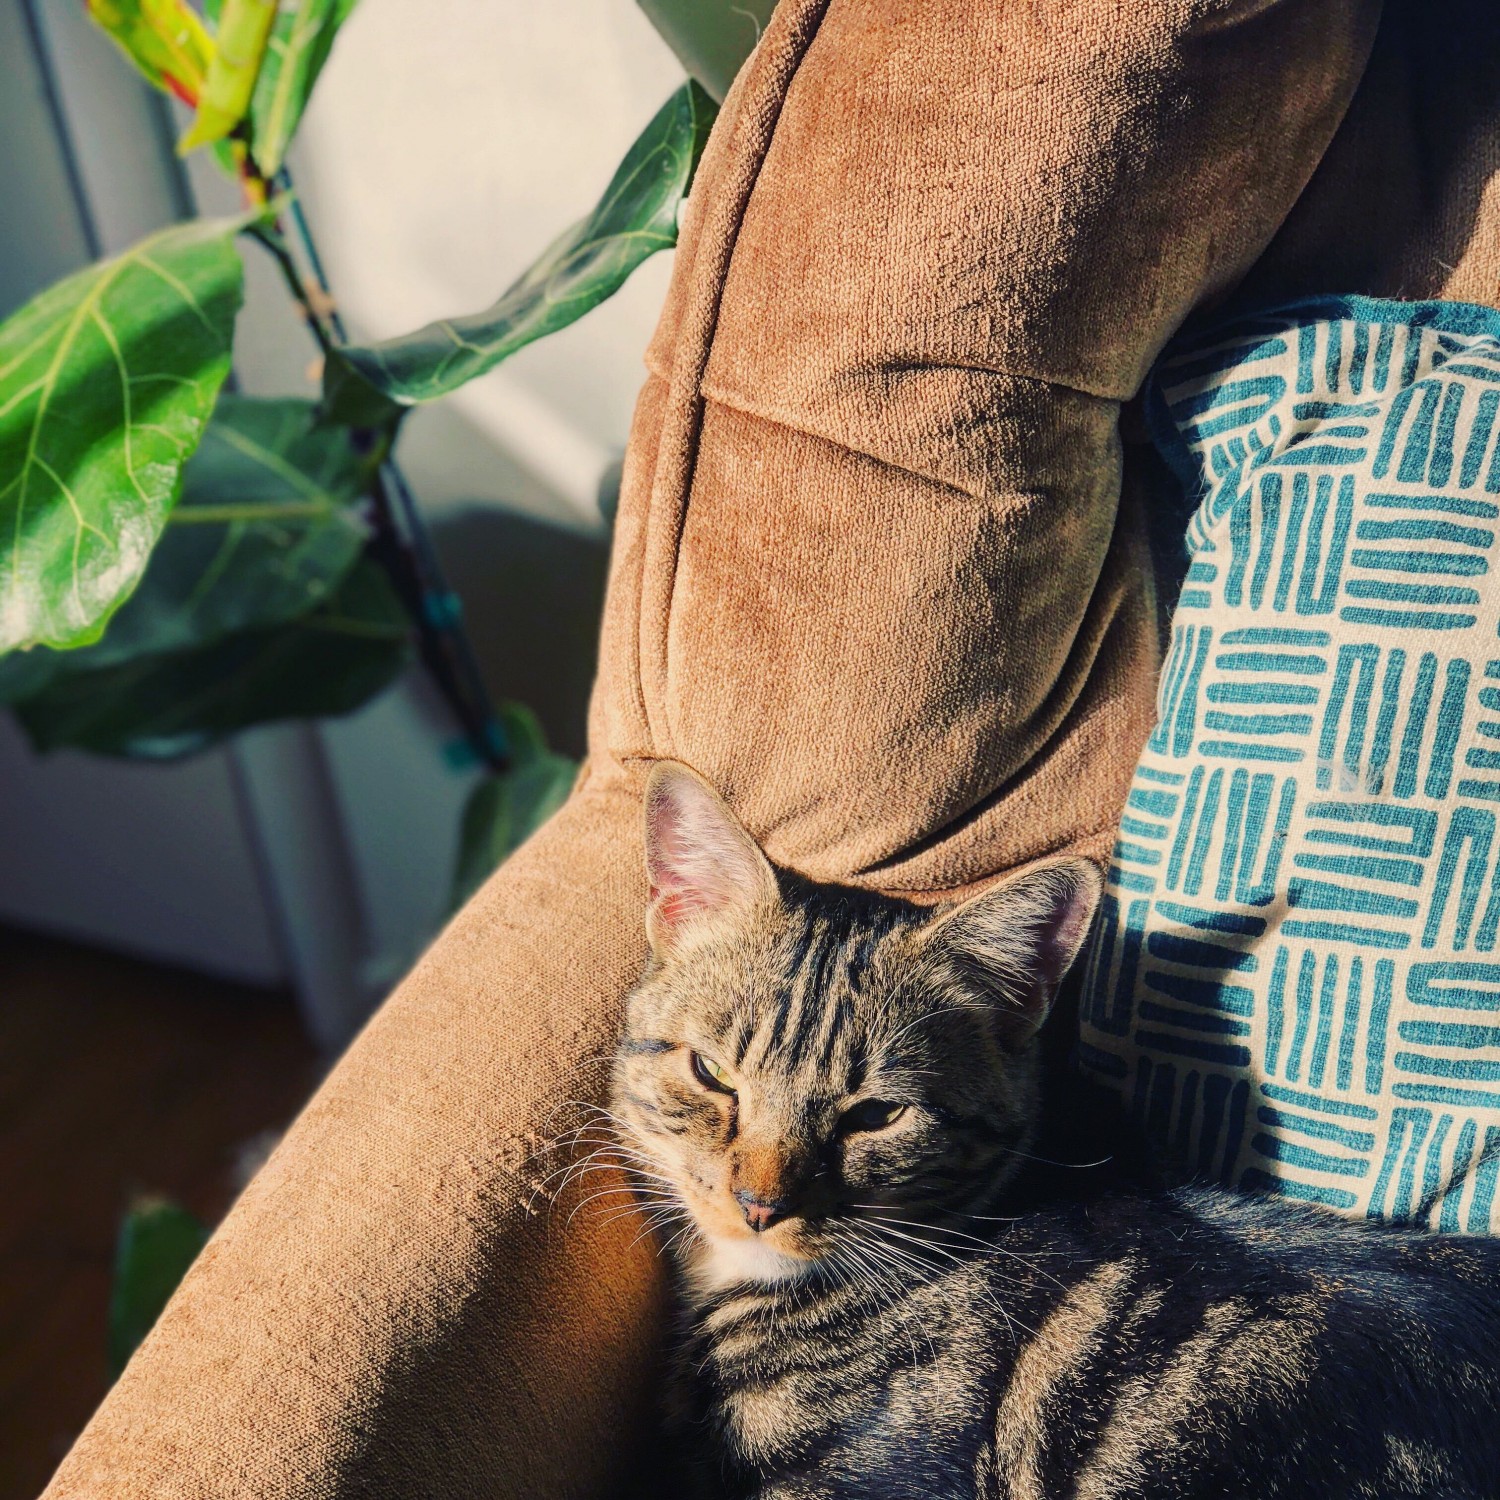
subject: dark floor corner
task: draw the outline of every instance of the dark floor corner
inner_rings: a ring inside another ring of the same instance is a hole
[[[316,1083],[321,1059],[302,1031],[291,998],[0,928],[0,1311],[0,1500],[33,1500],[105,1391],[106,1314],[114,1240],[121,1212],[135,1194],[174,1197],[208,1222],[217,1222],[231,1202],[246,1165],[293,1116]]]

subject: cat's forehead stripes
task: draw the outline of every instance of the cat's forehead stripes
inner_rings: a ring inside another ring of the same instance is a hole
[[[788,931],[766,961],[770,969],[757,996],[748,998],[738,1017],[735,1044],[736,1065],[796,1075],[806,1070],[826,1079],[842,1051],[846,1087],[857,1088],[867,1063],[863,1032],[856,1024],[872,965],[882,943],[909,918],[893,903],[853,900],[787,903]]]
[[[778,1025],[766,1047],[763,1061],[768,1061],[774,1054],[785,1071],[796,1071],[801,1065],[825,1011],[831,986],[843,977],[838,962],[840,946],[837,935],[825,919],[819,919],[815,925],[818,929],[808,955],[789,983],[796,996],[794,1006],[788,1007],[796,1017],[790,1026],[783,1026],[784,1015],[778,1015]]]

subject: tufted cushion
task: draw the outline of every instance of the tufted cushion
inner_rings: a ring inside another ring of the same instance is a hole
[[[1181,339],[1153,377],[1147,408],[1158,444],[1199,504],[1188,529],[1190,564],[1159,689],[1158,720],[1135,775],[1084,994],[1083,1064],[1124,1091],[1156,1140],[1201,1173],[1360,1215],[1479,1233],[1491,1229],[1500,1152],[1500,665],[1500,552],[1500,314],[1470,305],[1325,297]]]

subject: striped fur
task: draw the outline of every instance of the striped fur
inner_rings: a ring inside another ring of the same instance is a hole
[[[1085,931],[1099,882],[1088,866],[1059,861],[942,913],[773,870],[709,789],[686,771],[668,766],[647,794],[653,959],[631,999],[615,1069],[613,1111],[621,1153],[679,1259],[684,1299],[674,1417],[704,1494],[806,1500],[840,1497],[1302,1497],[1500,1497],[1500,1242],[1406,1235],[1208,1188],[1167,1189],[1118,1167],[1079,1175],[1048,1163],[1035,1032]]]

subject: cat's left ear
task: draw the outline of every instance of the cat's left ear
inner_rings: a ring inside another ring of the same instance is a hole
[[[1048,1015],[1060,985],[1089,933],[1102,890],[1102,877],[1093,862],[1069,858],[1036,867],[986,891],[934,919],[925,931],[927,953],[936,961],[952,967],[961,977],[994,995],[1001,1007],[1002,1035],[1008,1046],[1019,1047],[1031,1039]]]
[[[653,951],[660,955],[721,924],[742,920],[760,907],[777,899],[777,881],[769,861],[709,782],[681,763],[662,761],[655,766],[647,782],[645,798],[645,850],[650,889],[646,931]]]

